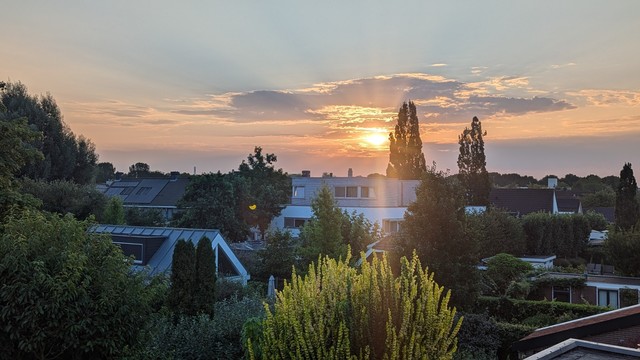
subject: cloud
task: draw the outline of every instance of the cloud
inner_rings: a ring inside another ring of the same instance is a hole
[[[570,63],[560,64],[555,64],[551,65],[551,68],[554,69],[558,69],[566,67],[576,66],[577,64],[573,62],[568,62]]]
[[[575,97],[584,101],[589,105],[607,107],[615,105],[636,106],[640,105],[640,91],[622,90],[608,90],[586,89],[581,91],[567,93],[567,95]]]

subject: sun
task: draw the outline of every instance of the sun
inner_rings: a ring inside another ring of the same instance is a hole
[[[386,143],[388,140],[385,134],[379,133],[374,133],[364,136],[364,140],[368,143],[370,144],[378,147]]]

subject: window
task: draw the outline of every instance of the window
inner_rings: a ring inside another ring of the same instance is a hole
[[[294,186],[293,189],[293,198],[305,198],[305,187],[303,186]]]
[[[618,290],[613,290],[600,289],[598,292],[598,306],[607,306],[615,309],[619,308],[618,301]]]
[[[368,198],[369,196],[369,187],[361,187],[361,197],[364,198]]]
[[[302,228],[308,219],[303,218],[299,218],[285,217],[284,220],[284,224],[285,228]]]
[[[557,301],[571,303],[571,288],[569,287],[557,286],[553,286],[552,291],[552,298]]]
[[[358,187],[356,186],[336,186],[334,194],[336,198],[357,198],[358,196]]]
[[[144,249],[142,244],[133,243],[117,242],[112,242],[117,245],[121,248],[124,255],[128,257],[133,255],[134,259],[133,264],[140,264],[144,265],[143,252],[143,248]]]
[[[398,220],[386,219],[388,220],[383,220],[383,231],[388,234],[391,234],[399,232],[402,220]]]

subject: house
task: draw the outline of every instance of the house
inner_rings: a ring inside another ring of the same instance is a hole
[[[560,301],[579,304],[586,303],[602,306],[607,306],[615,309],[639,303],[640,278],[618,276],[612,275],[599,275],[587,273],[583,274],[549,272],[538,277],[535,281],[541,284],[545,284],[531,297],[542,299],[552,299],[556,301]]]
[[[212,247],[214,251],[216,260],[216,271],[218,276],[224,278],[244,284],[249,280],[250,276],[226,242],[218,230],[208,229],[194,229],[159,227],[147,227],[120,225],[107,225],[99,224],[90,229],[92,233],[109,235],[113,243],[119,246],[125,255],[134,257],[134,270],[147,269],[150,275],[154,275],[169,272],[171,267],[175,245],[181,239],[193,242],[195,246],[199,241],[205,237],[212,241]]]
[[[311,177],[309,171],[304,171],[302,176],[292,177],[292,193],[291,200],[282,211],[280,215],[272,221],[272,226],[277,228],[290,230],[294,236],[298,236],[300,228],[313,216],[311,203],[317,192],[324,186],[330,187],[339,208],[350,213],[362,214],[373,223],[378,223],[386,234],[398,232],[408,205],[416,200],[416,195],[415,191],[420,182],[419,180],[403,180],[391,178],[371,177],[355,177],[351,176],[343,177],[326,176],[320,177]]]
[[[125,208],[153,209],[159,210],[167,221],[171,220],[177,209],[177,203],[183,197],[186,187],[189,183],[189,178],[180,178],[178,172],[172,172],[170,178],[122,178],[118,177],[98,189],[102,189],[103,193],[109,197],[119,196]]]
[[[640,350],[636,349],[582,340],[575,339],[571,338],[544,350],[525,358],[524,360],[569,360],[573,359],[596,360],[618,360],[635,359],[640,358]]]
[[[537,212],[542,212],[554,214],[562,214],[583,213],[580,200],[572,192],[557,190],[554,188],[492,188],[489,200],[493,207],[504,210],[518,217]]]
[[[549,354],[557,354],[561,351],[568,352],[580,347],[588,353],[597,350],[601,351],[594,353],[603,355],[610,351],[610,357],[597,357],[593,359],[624,359],[628,357],[614,357],[624,353],[610,346],[629,348],[635,350],[640,342],[640,305],[635,305],[590,316],[538,329],[511,346],[522,356],[528,356],[547,348]],[[532,357],[532,359],[577,359],[580,357]],[[592,343],[576,342],[572,345],[563,342],[571,339],[577,339]],[[633,358],[640,357],[637,352],[628,352]],[[599,344],[603,346],[595,346],[594,343]],[[593,357],[583,357],[588,360]]]

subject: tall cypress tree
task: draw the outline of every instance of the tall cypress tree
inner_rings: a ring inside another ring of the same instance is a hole
[[[488,173],[486,169],[486,157],[484,151],[484,144],[483,137],[487,132],[483,133],[481,123],[477,117],[473,117],[471,124],[471,128],[465,128],[459,138],[460,152],[458,158],[459,173],[460,179],[465,189],[466,201],[467,205],[474,205],[485,206],[489,205],[489,195],[491,188],[491,184]]]
[[[409,103],[404,102],[402,106],[399,110],[395,131],[389,135],[390,145],[390,151],[389,162],[386,173],[388,177],[403,179],[420,179],[422,175],[426,170],[426,165],[424,155],[422,152],[422,142],[420,137],[419,122],[415,105],[411,100]]]
[[[625,163],[620,173],[620,180],[618,186],[616,195],[615,212],[616,227],[623,230],[628,230],[637,224],[640,217],[640,207],[636,198],[636,195],[638,186],[631,167],[631,163]]]
[[[194,306],[197,313],[204,313],[213,318],[214,313],[214,297],[215,293],[216,273],[215,255],[212,247],[211,240],[204,236],[198,243],[196,250],[195,275],[195,283]]]
[[[168,295],[168,300],[169,308],[175,313],[190,315],[194,315],[196,312],[193,305],[193,290],[195,286],[195,281],[196,263],[194,262],[195,254],[195,248],[192,242],[181,239],[176,242],[172,260],[171,285]]]

